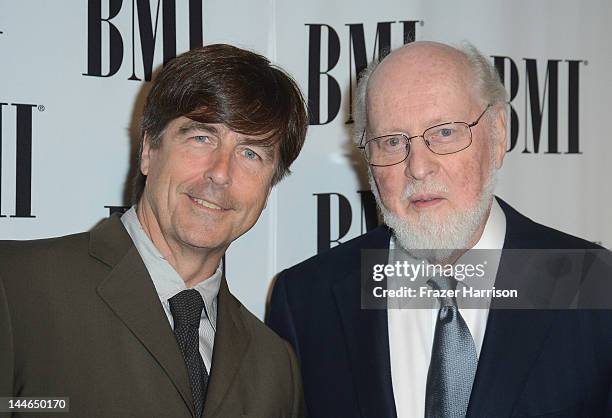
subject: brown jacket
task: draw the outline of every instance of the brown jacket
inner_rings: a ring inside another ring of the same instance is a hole
[[[0,242],[0,396],[66,396],[70,398],[70,417],[193,417],[193,402],[183,359],[148,272],[118,216],[113,216],[89,232],[53,239],[17,242]],[[300,375],[295,357],[288,345],[267,328],[232,296],[223,278],[218,298],[218,318],[210,380],[204,414],[205,418],[250,418],[302,417],[304,408]],[[47,410],[43,416],[55,416]]]

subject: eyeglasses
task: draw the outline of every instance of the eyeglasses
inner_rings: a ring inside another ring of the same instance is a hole
[[[396,133],[368,139],[363,145],[359,146],[364,152],[368,164],[380,167],[396,165],[404,161],[409,156],[411,139],[421,137],[429,150],[438,155],[445,155],[459,152],[469,147],[472,142],[472,133],[471,128],[477,125],[486,112],[493,104],[489,104],[473,123],[457,122],[449,122],[435,125],[425,130],[422,135],[417,135],[409,137],[404,133]],[[363,131],[361,143],[366,135]]]

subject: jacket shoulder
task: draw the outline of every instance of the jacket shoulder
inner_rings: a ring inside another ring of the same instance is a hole
[[[113,266],[122,258],[133,244],[127,232],[123,226],[119,216],[114,215],[101,221],[89,231],[59,237],[24,241],[0,241],[0,273],[9,271],[16,272],[31,271],[37,274],[51,274],[66,273],[70,276],[78,267],[91,268],[93,258],[96,265],[100,263],[107,266]]]
[[[541,224],[534,221],[520,213],[507,203],[498,197],[497,199],[505,215],[507,227],[505,248],[534,249],[602,249],[604,248],[594,243]]]
[[[259,349],[263,349],[263,351],[271,355],[271,351],[277,353],[286,352],[285,342],[257,317],[238,301],[240,308],[240,312],[245,325],[254,341],[254,345]]]
[[[25,262],[39,265],[44,262],[53,260],[58,261],[64,260],[68,255],[87,254],[90,237],[90,232],[82,232],[65,236],[50,238],[31,240],[15,241],[0,241],[0,265],[5,268],[16,265],[21,265]]]
[[[279,273],[275,286],[282,282],[290,281],[294,284],[303,282],[310,287],[336,280],[341,278],[350,272],[359,271],[361,255],[361,250],[381,250],[388,249],[391,232],[387,226],[382,225],[364,234],[314,256]]]

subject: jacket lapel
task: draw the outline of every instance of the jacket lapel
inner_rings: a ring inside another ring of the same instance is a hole
[[[388,337],[387,309],[361,309],[361,278],[360,263],[352,263],[357,265],[349,274],[334,284],[332,289],[337,305],[343,328],[353,376],[352,380],[356,387],[358,401],[363,418],[396,418],[396,413],[392,387]],[[367,246],[368,249],[388,249],[390,235],[386,228],[379,228],[373,235]],[[387,259],[383,252],[379,252],[381,260],[372,259],[371,263],[386,263]],[[371,271],[368,266],[364,266],[365,271]],[[354,256],[359,257],[359,253]]]
[[[522,390],[528,375],[538,357],[543,342],[548,334],[553,319],[556,313],[552,311],[506,310],[490,310],[485,337],[479,361],[467,415],[469,417],[494,416],[509,416]]]
[[[494,416],[509,416],[520,395],[529,372],[537,359],[543,344],[558,313],[552,310],[498,309],[493,308],[489,312],[486,330],[468,410],[467,417]],[[539,276],[527,260],[521,259],[517,253],[502,255],[495,284],[498,289],[514,289],[513,281],[525,283],[538,280]],[[506,215],[507,224],[504,250],[538,248],[538,242],[524,241],[521,237],[524,232],[529,230],[528,219],[523,217],[502,201],[499,201]],[[528,257],[530,252],[525,252],[524,256]],[[542,297],[547,293],[545,288]]]
[[[170,379],[193,414],[193,403],[185,365],[167,318],[160,303],[155,288],[143,262],[117,215],[103,222],[91,231],[90,248],[90,255],[108,265],[111,269],[110,273],[100,284],[97,289],[99,295],[124,324],[152,355]]]
[[[218,305],[217,328],[215,336],[214,347],[210,377],[203,416],[212,418],[217,413],[227,392],[236,378],[250,343],[250,334],[244,323],[241,312],[242,306],[229,291],[225,277],[222,278],[218,298]]]

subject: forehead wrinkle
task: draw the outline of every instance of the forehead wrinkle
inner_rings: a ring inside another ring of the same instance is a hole
[[[478,101],[471,86],[471,74],[463,58],[459,53],[449,54],[445,51],[432,51],[421,46],[420,51],[405,51],[397,57],[387,57],[372,75],[366,94],[367,123],[370,130],[380,130],[402,132],[412,135],[418,135],[431,126],[442,123],[459,121],[469,123],[473,113],[472,108],[477,106]],[[465,103],[460,107],[455,105],[449,109],[449,103]],[[372,122],[377,122],[380,127]]]
[[[373,85],[386,83],[399,87],[403,85],[419,85],[436,84],[447,79],[461,80],[462,84],[467,87],[471,85],[473,76],[471,68],[464,54],[454,48],[439,43],[422,41],[409,44],[394,51],[385,58],[372,74],[368,88],[368,95]]]
[[[219,134],[219,129],[213,125],[208,123],[203,123],[189,119],[183,123],[177,128],[180,133],[186,133],[191,132],[195,130],[202,130],[210,132],[212,134]]]

